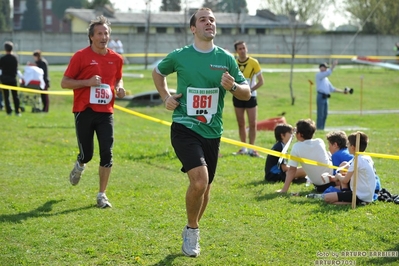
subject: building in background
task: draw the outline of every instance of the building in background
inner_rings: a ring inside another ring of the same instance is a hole
[[[40,11],[41,10],[43,26],[43,31],[46,32],[63,33],[67,33],[71,32],[70,22],[64,20],[60,20],[53,14],[52,9],[52,0],[39,0],[38,2]],[[23,14],[27,9],[26,4],[28,0],[13,0],[13,31],[21,31],[22,29]]]
[[[141,33],[146,33],[148,26],[150,34],[176,34],[185,33],[191,35],[191,32],[188,26],[191,14],[198,9],[193,9],[186,13],[172,11],[168,11],[148,14],[144,13],[137,13],[113,11],[106,7],[96,10],[90,9],[84,9],[68,8],[65,12],[65,20],[69,21],[71,26],[72,33],[86,33],[88,23],[98,15],[103,15],[107,17],[111,23],[112,33],[130,33],[134,34]],[[283,34],[291,34],[293,23],[297,29],[299,34],[311,27],[305,23],[293,20],[286,16],[276,15],[268,10],[257,10],[256,15],[243,14],[237,13],[214,13],[217,18],[218,34],[227,35],[235,35],[239,34],[256,35]]]

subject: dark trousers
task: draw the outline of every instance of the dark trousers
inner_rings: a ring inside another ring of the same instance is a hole
[[[4,108],[3,107],[3,93],[1,88],[0,90],[0,109]]]
[[[5,104],[7,114],[11,114],[12,112],[11,104],[9,99],[10,91],[10,90],[6,89],[3,89],[4,106]],[[16,114],[19,114],[20,112],[20,101],[18,95],[18,91],[12,89],[11,92],[14,104],[14,110]],[[7,84],[3,83],[6,85],[13,86],[17,86],[17,85],[16,81],[15,84]]]
[[[48,112],[49,110],[49,95],[47,94],[41,94],[41,99],[43,107],[42,110],[44,112]],[[44,89],[46,91],[48,91],[48,86],[46,85]]]
[[[328,98],[324,96],[326,94],[317,93],[317,115],[316,126],[318,130],[324,130],[328,113]]]

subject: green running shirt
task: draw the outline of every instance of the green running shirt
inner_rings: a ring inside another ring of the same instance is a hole
[[[169,54],[158,64],[157,69],[158,73],[165,76],[175,72],[177,73],[177,86],[176,93],[183,96],[177,100],[181,103],[173,112],[172,119],[174,122],[182,124],[205,138],[220,138],[223,132],[223,127],[222,114],[224,106],[224,98],[227,91],[222,87],[221,82],[222,74],[226,71],[235,78],[235,82],[239,84],[247,83],[245,78],[239,69],[236,61],[232,54],[217,46],[209,52],[198,52],[192,44],[175,50]]]

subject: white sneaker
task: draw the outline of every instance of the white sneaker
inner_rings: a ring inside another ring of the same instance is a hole
[[[323,196],[323,194],[320,194],[310,193],[312,194],[308,194],[306,197],[308,198],[321,199],[325,198]]]
[[[112,206],[105,194],[100,195],[102,196],[97,196],[97,207],[101,208],[105,208],[109,207],[111,208]]]
[[[248,152],[247,148],[244,147],[242,148],[237,152],[233,153],[235,155],[244,155],[248,154]]]
[[[185,225],[182,235],[183,240],[182,251],[186,256],[191,257],[198,257],[200,254],[199,235],[199,231],[198,227],[197,229],[188,228]]]
[[[77,185],[79,182],[82,174],[85,168],[85,163],[83,167],[80,167],[79,163],[77,162],[76,162],[74,167],[70,174],[70,183],[73,185]]]

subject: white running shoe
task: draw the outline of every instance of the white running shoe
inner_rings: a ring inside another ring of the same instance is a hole
[[[105,194],[100,195],[102,196],[97,196],[97,207],[101,208],[105,208],[109,207],[111,208],[112,206]]]
[[[248,152],[247,148],[243,147],[237,152],[234,152],[233,155],[244,155],[248,154]]]
[[[321,199],[325,198],[323,196],[323,194],[320,194],[310,193],[312,194],[308,194],[306,197],[308,198]]]
[[[199,235],[199,231],[198,227],[197,229],[188,228],[185,225],[182,235],[183,240],[182,251],[186,256],[191,257],[198,257],[200,254]]]
[[[77,162],[76,162],[73,169],[70,174],[69,179],[70,177],[70,183],[73,185],[77,185],[79,182],[82,174],[85,168],[85,163],[83,167],[80,167],[79,163]]]

